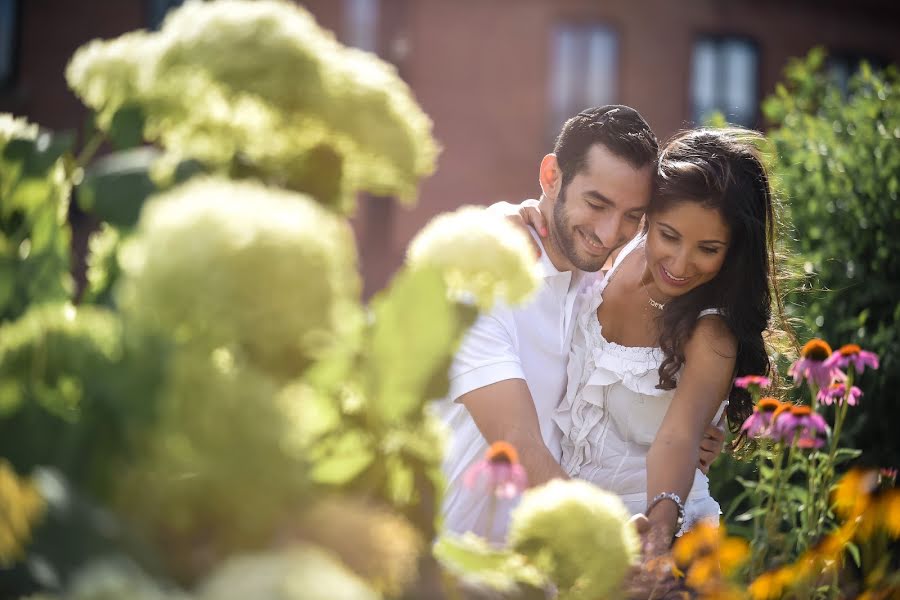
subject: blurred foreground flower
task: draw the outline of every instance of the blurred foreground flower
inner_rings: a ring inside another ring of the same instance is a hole
[[[637,561],[639,549],[639,539],[629,519],[630,515],[618,497],[587,482],[579,480],[553,480],[543,486],[526,491],[519,505],[512,511],[509,535],[509,545],[545,572],[558,587],[561,599],[598,599],[619,597],[620,586],[630,566]]]
[[[383,507],[359,499],[335,497],[328,497],[318,502],[311,508],[304,511],[296,530],[297,537],[304,542],[309,542],[336,555],[341,561],[376,591],[390,597],[401,597],[418,576],[419,559],[424,547],[423,541],[418,531],[403,517]]]
[[[34,484],[19,478],[7,461],[0,459],[0,567],[9,566],[24,555],[24,548],[31,537],[31,529],[43,514],[44,501]]]
[[[512,305],[524,302],[540,283],[534,257],[526,232],[521,231],[500,215],[493,214],[480,207],[466,206],[455,211],[437,216],[423,228],[411,242],[407,252],[407,263],[411,268],[426,267],[438,268],[443,274],[450,292],[455,298],[465,301],[471,300],[487,311],[498,301]]]
[[[726,580],[749,556],[749,544],[741,538],[726,536],[725,528],[701,521],[676,540],[673,546],[672,555],[677,567],[685,573],[685,584],[705,598],[713,597],[718,598],[737,597],[736,591]]]
[[[471,489],[475,488],[485,490],[499,498],[511,499],[522,493],[527,486],[527,475],[523,466],[519,463],[517,452],[513,446],[505,442],[499,441],[492,444],[490,448],[486,451],[484,459],[471,466],[464,475],[464,485]]]
[[[296,376],[360,322],[359,285],[353,239],[348,225],[304,196],[255,184],[214,179],[196,179],[154,198],[145,206],[135,235],[120,251],[123,276],[120,300],[127,318],[166,332],[178,343],[210,351],[221,346],[263,371],[288,380]]]
[[[328,553],[312,546],[292,546],[284,549],[238,556],[227,560],[201,584],[195,596],[197,600],[374,600],[381,597]]]
[[[144,136],[170,151],[169,163],[181,158],[195,158],[216,169],[237,176],[251,176],[309,194],[334,209],[350,209],[356,190],[412,200],[419,180],[433,171],[437,153],[430,122],[393,66],[370,54],[342,46],[304,9],[286,1],[221,0],[213,3],[190,2],[170,13],[159,32],[133,32],[110,41],[94,41],[77,50],[66,71],[67,82],[88,106],[98,112],[99,127],[109,131],[128,110],[141,112]]]

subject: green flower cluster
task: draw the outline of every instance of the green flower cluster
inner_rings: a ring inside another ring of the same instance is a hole
[[[160,400],[158,424],[147,435],[139,458],[120,471],[115,504],[118,512],[161,550],[165,561],[180,580],[193,581],[226,555],[271,544],[280,526],[305,504],[308,490],[306,460],[290,450],[288,440],[295,425],[277,399],[279,384],[255,368],[239,365],[228,351],[222,348],[209,353],[182,349],[173,354]]]
[[[452,297],[465,301],[473,300],[482,310],[488,310],[498,301],[513,304],[524,302],[537,287],[540,281],[535,258],[526,234],[501,217],[481,207],[465,206],[453,212],[437,216],[419,232],[410,244],[407,253],[407,262],[410,268],[435,268],[444,274],[445,280]]]
[[[280,379],[291,380],[347,334],[360,320],[358,299],[360,286],[352,234],[347,224],[305,196],[248,182],[196,178],[155,198],[146,205],[133,237],[124,244],[120,254],[122,278],[119,300],[128,319],[155,330],[165,330],[178,344],[210,351],[225,346],[237,359]]]
[[[413,200],[419,180],[433,171],[437,153],[430,122],[392,66],[369,54],[342,46],[302,8],[280,0],[223,0],[213,3],[188,3],[171,13],[158,33],[133,32],[111,41],[93,41],[76,52],[66,72],[69,84],[88,106],[98,112],[98,123],[105,131],[113,127],[120,111],[138,108],[145,118],[144,135],[170,152],[167,162],[171,165],[181,158],[192,157],[232,176],[250,176],[312,195],[333,209],[348,210],[357,190]]]
[[[638,559],[639,539],[629,520],[629,514],[618,497],[587,482],[579,480],[554,480],[542,486],[526,491],[520,503],[512,512],[509,536],[510,547],[531,559],[559,588],[561,599],[592,599],[615,598],[629,567]]]

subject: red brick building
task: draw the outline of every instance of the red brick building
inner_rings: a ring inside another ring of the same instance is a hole
[[[345,42],[375,51],[395,64],[435,123],[435,134],[443,148],[436,173],[422,185],[419,206],[408,211],[383,198],[363,201],[356,221],[369,291],[378,288],[401,260],[408,239],[434,214],[467,203],[514,201],[538,194],[537,166],[564,117],[590,105],[614,102],[638,107],[661,138],[693,124],[712,108],[724,111],[733,121],[760,128],[758,102],[773,90],[789,57],[802,56],[815,45],[825,45],[833,55],[835,72],[844,74],[862,57],[880,64],[900,63],[900,4],[885,0],[391,0],[311,0],[303,3]],[[0,111],[12,111],[54,129],[76,128],[83,122],[84,111],[65,85],[62,72],[69,55],[85,41],[154,25],[176,0],[0,0]]]

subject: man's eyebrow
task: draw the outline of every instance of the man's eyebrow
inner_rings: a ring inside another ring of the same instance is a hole
[[[584,196],[589,196],[591,199],[602,203],[614,208],[616,207],[616,203],[612,200],[604,195],[600,192],[595,190],[591,190],[584,192]],[[627,212],[632,213],[638,213],[642,214],[646,212],[648,208],[648,204],[644,206],[638,207]]]
[[[617,206],[615,202],[598,191],[594,190],[589,190],[585,192],[584,191],[584,195],[589,197],[594,200],[601,202],[609,206],[613,207]]]
[[[727,246],[728,244],[722,240],[714,239],[710,239],[708,240],[701,240],[697,242],[700,244],[718,244]],[[674,227],[669,224],[662,221],[657,221],[658,224],[663,226],[670,230],[679,236],[682,234]]]

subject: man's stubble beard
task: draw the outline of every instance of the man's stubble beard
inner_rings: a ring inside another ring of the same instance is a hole
[[[576,269],[587,272],[595,272],[600,270],[605,263],[611,251],[604,257],[598,257],[584,258],[579,254],[577,245],[578,243],[575,239],[576,233],[570,224],[568,215],[565,209],[567,186],[563,186],[560,191],[554,204],[552,214],[552,223],[550,229],[551,243],[555,244],[557,248]]]

